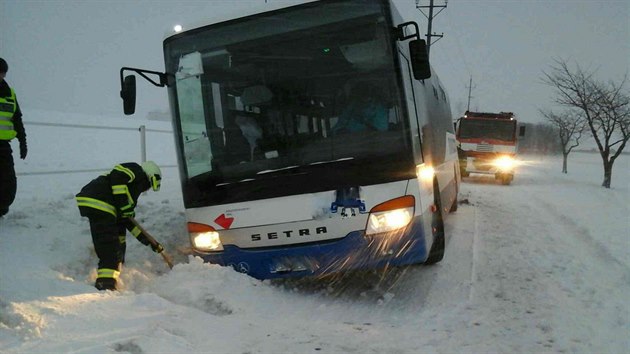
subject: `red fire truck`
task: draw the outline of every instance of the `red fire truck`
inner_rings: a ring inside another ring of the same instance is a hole
[[[516,162],[515,158],[517,153],[518,137],[524,135],[525,127],[521,127],[518,136],[517,131],[518,124],[514,114],[510,112],[491,113],[466,111],[463,117],[459,118],[456,124],[456,138],[458,142],[458,151],[461,176],[466,178],[471,173],[492,174],[505,185],[510,184],[514,176]]]

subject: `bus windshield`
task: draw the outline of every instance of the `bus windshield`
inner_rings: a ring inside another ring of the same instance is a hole
[[[479,119],[461,119],[458,134],[459,139],[492,139],[510,142],[515,140],[515,136],[516,122],[513,120],[501,120]]]
[[[169,86],[169,95],[174,107],[176,137],[184,187],[184,200],[187,207],[203,206],[336,189],[340,186],[376,184],[406,178],[414,173],[409,126],[404,118],[394,52],[396,47],[386,6],[380,2],[346,1],[342,2],[316,2],[200,28],[166,39],[164,47],[167,72],[174,74],[174,84]]]

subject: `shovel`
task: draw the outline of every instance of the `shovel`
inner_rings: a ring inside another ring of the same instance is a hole
[[[137,227],[138,227],[147,238],[150,244],[154,246],[158,244],[159,242],[148,233],[134,218],[129,218],[130,221]],[[173,261],[170,255],[164,250],[160,254],[171,270],[173,267]]]

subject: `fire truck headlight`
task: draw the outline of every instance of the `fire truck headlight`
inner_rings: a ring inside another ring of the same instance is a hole
[[[502,156],[498,158],[494,161],[494,165],[501,170],[506,171],[511,170],[515,167],[516,163],[515,159],[513,157],[509,156]]]
[[[219,234],[215,229],[210,226],[204,224],[189,222],[188,225],[188,229],[190,236],[191,242],[194,248],[200,251],[219,251],[224,250],[220,239]]]
[[[388,232],[406,227],[411,221],[413,217],[415,209],[415,197],[408,195],[399,198],[393,199],[375,206],[370,212],[365,231],[366,235],[369,235]]]

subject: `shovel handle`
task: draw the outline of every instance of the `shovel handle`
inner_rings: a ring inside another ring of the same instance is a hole
[[[160,243],[150,234],[143,228],[136,219],[132,217],[128,219],[135,225],[135,226],[139,228],[146,237],[149,242],[152,246],[156,246]],[[172,258],[166,251],[162,251],[160,254],[171,270],[174,267]]]
[[[172,269],[174,265],[171,257],[166,251],[162,251],[160,254],[169,267],[171,269]]]

